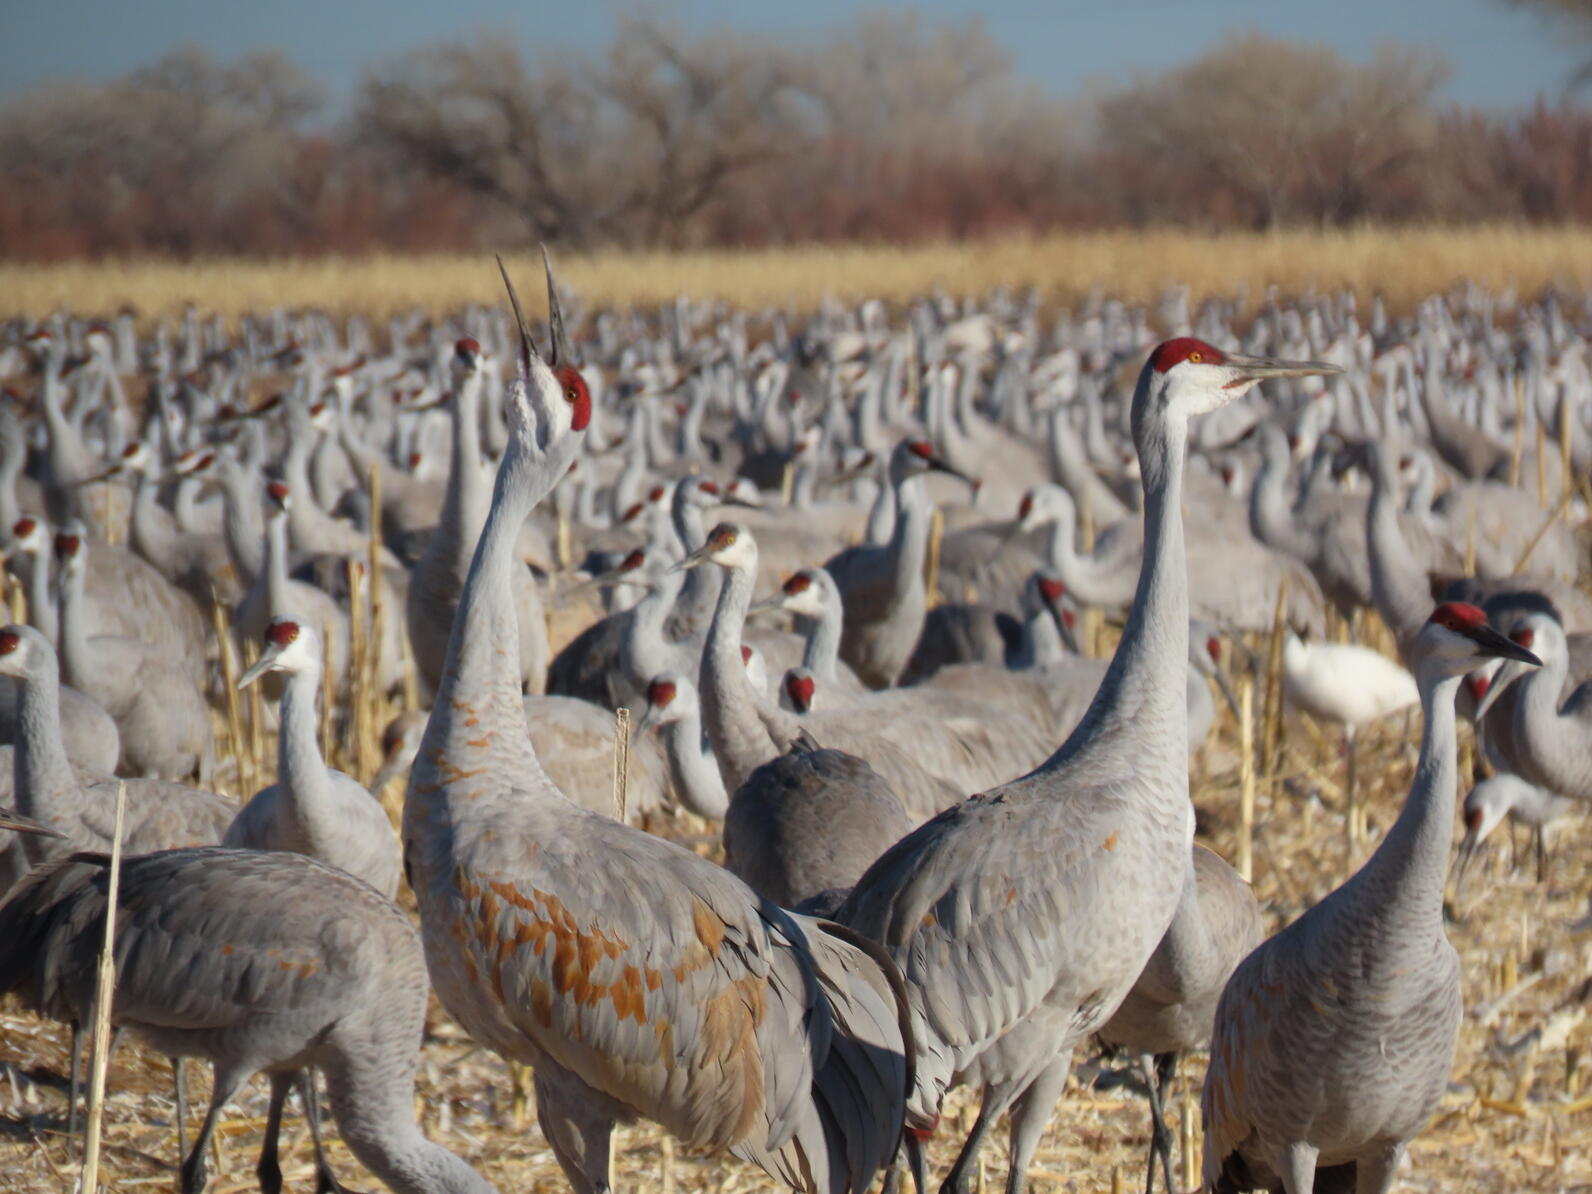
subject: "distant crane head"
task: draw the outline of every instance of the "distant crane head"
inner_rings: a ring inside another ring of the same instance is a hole
[[[465,337],[456,341],[453,356],[450,364],[455,373],[461,378],[482,373],[485,358],[481,346],[478,341],[470,337]]]
[[[9,624],[0,629],[0,675],[22,678],[38,675],[53,657],[53,651],[44,635],[32,627],[22,624]]]
[[[54,554],[64,574],[69,573],[75,575],[81,573],[84,567],[84,547],[86,536],[86,527],[79,519],[72,519],[62,526],[53,539]]]
[[[1477,705],[1475,720],[1479,723],[1502,693],[1525,672],[1527,666],[1555,665],[1568,657],[1568,643],[1562,626],[1556,618],[1545,612],[1533,612],[1517,618],[1506,638],[1520,654],[1502,656],[1506,661],[1493,677]]]
[[[1414,652],[1417,675],[1423,673],[1432,678],[1462,676],[1475,669],[1480,661],[1495,657],[1531,666],[1541,666],[1541,659],[1491,625],[1480,607],[1460,602],[1448,602],[1436,608],[1417,637]]]
[[[727,570],[744,569],[755,572],[757,564],[757,546],[753,537],[744,527],[732,522],[721,522],[714,527],[701,547],[684,557],[675,567],[681,570],[694,568],[711,562]]]
[[[782,682],[783,703],[792,711],[804,715],[811,712],[815,706],[817,694],[817,681],[813,673],[805,667],[793,667],[786,672]]]
[[[827,574],[818,568],[803,568],[794,573],[785,580],[778,594],[759,604],[760,608],[776,608],[803,616],[818,618],[825,612],[825,585],[828,580]]]
[[[1255,385],[1264,380],[1342,373],[1340,366],[1318,361],[1295,361],[1249,356],[1225,351],[1193,337],[1180,337],[1162,343],[1152,352],[1141,374],[1139,386],[1146,399],[1165,413],[1192,417],[1218,409],[1247,393]],[[1136,398],[1135,410],[1141,405]]]
[[[12,531],[14,541],[11,554],[25,554],[36,557],[44,552],[46,542],[42,525],[36,518],[26,516],[19,519],[13,524]]]
[[[272,619],[264,634],[262,656],[240,678],[237,685],[240,690],[246,688],[264,674],[275,671],[292,673],[309,672],[319,673],[322,667],[319,638],[314,629],[296,617],[278,615]]]
[[[942,472],[961,479],[971,487],[975,485],[974,480],[951,465],[926,440],[905,440],[898,444],[892,455],[890,463],[890,474],[892,482],[898,484],[909,478],[924,475],[932,471]]]
[[[543,252],[548,294],[550,347],[545,359],[536,348],[514,288],[500,257],[499,265],[520,334],[519,372],[509,386],[507,407],[511,447],[525,453],[533,464],[555,464],[560,478],[579,449],[579,435],[591,422],[593,407],[587,384],[574,364],[565,328],[550,260],[544,247]]]
[[[648,705],[637,722],[635,731],[637,735],[675,723],[687,717],[696,700],[694,687],[688,678],[681,674],[669,672],[660,674],[649,683],[646,694]]]

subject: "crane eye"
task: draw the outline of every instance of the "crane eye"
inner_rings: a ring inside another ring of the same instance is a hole
[[[1199,363],[1202,361],[1202,354],[1198,351],[1190,352],[1187,358],[1190,362]]]
[[[579,391],[572,385],[566,387],[564,394],[566,401],[572,405],[577,404],[580,399]]]

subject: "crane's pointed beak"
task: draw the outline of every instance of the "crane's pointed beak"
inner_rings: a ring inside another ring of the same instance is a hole
[[[1537,667],[1543,666],[1541,659],[1490,625],[1484,623],[1469,632],[1468,636],[1476,643],[1479,657],[1488,658],[1495,657],[1513,661],[1504,667],[1518,676],[1523,669],[1520,664]]]
[[[237,688],[243,690],[256,681],[263,675],[271,670],[281,652],[275,645],[270,645],[254,665],[245,671],[238,681]]]
[[[65,835],[39,822],[7,808],[0,808],[0,830],[4,830],[60,839]]]
[[[548,251],[544,243],[541,248],[546,276],[548,296],[548,315],[551,346],[547,364],[552,368],[572,364],[572,355],[570,351],[553,271]]]
[[[1234,388],[1270,379],[1339,374],[1343,372],[1341,367],[1330,363],[1315,361],[1293,361],[1226,353],[1224,364],[1239,371],[1239,376],[1228,383],[1225,388]]]
[[[515,289],[500,254],[496,259],[504,282],[519,331],[521,368],[525,376],[529,377],[532,359],[540,359],[533,340]]]
[[[709,561],[713,547],[711,539],[694,551],[690,553],[675,564],[671,571],[684,571],[698,567]]]
[[[783,592],[778,592],[754,603],[748,608],[748,615],[784,609],[785,596]]]
[[[639,740],[647,733],[661,728],[661,724],[658,720],[658,708],[649,702],[639,717],[635,721],[632,732],[632,740]]]

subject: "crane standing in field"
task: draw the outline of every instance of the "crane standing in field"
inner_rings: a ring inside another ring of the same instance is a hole
[[[918,1057],[908,1116],[908,1143],[915,1169],[921,1170],[920,1136],[934,1130],[945,1091],[964,1082],[984,1087],[980,1114],[945,1184],[948,1191],[967,1192],[983,1137],[1003,1111],[1012,1110],[1007,1194],[1019,1194],[1042,1131],[1069,1072],[1072,1048],[1115,1013],[1165,933],[1182,893],[1194,831],[1187,762],[1188,591],[1180,499],[1189,419],[1224,406],[1264,379],[1336,372],[1335,366],[1230,355],[1190,337],[1157,346],[1141,370],[1133,398],[1132,424],[1146,498],[1143,566],[1128,623],[1109,670],[1082,722],[1051,758],[1031,773],[946,810],[885,853],[861,879],[837,918],[882,943],[899,962],[907,979]]]
[[[309,1064],[325,1072],[338,1125],[353,1154],[399,1194],[495,1194],[493,1187],[461,1160],[422,1137],[414,1121],[414,1085],[428,992],[419,936],[398,907],[346,874],[303,855],[207,848],[162,851],[124,858],[121,864],[112,1024],[133,1030],[170,1057],[203,1057],[214,1067],[214,1090],[203,1126],[181,1169],[181,1194],[200,1194],[206,1182],[206,1153],[223,1107],[256,1071],[270,1075],[271,1099],[257,1173],[264,1194],[279,1194],[282,1184],[277,1148],[283,1106],[296,1074]],[[92,1013],[111,865],[104,854],[76,854],[35,870],[0,908],[0,994],[19,990],[30,1005],[46,1015],[81,1023]],[[321,1155],[318,1124],[311,1120],[322,1190],[338,1189]]]
[[[1287,1194],[1356,1190],[1361,1194],[1386,1194],[1408,1142],[1430,1118],[1448,1082],[1461,1016],[1459,960],[1444,931],[1443,900],[1458,780],[1455,700],[1461,680],[1481,659],[1502,658],[1535,664],[1537,658],[1491,627],[1479,607],[1450,602],[1438,608],[1408,644],[1425,717],[1420,757],[1404,809],[1368,862],[1349,881],[1246,957],[1221,995],[1203,1098],[1205,1185],[1213,1194],[1280,1187]]]
[[[586,383],[572,365],[549,266],[550,354],[541,359],[520,316],[520,369],[507,394],[509,435],[481,538],[462,591],[433,710],[409,783],[404,816],[405,863],[419,906],[427,963],[442,1002],[481,1044],[534,1068],[538,1120],[576,1194],[610,1191],[610,1142],[614,1124],[648,1117],[696,1147],[725,1148],[809,1194],[861,1194],[897,1147],[910,1057],[899,977],[877,949],[838,927],[794,916],[759,898],[733,875],[679,847],[577,807],[547,779],[526,736],[521,702],[513,595],[514,545],[520,525],[575,460],[593,409]]]

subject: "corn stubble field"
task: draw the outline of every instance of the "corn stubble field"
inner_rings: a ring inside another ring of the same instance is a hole
[[[1033,284],[1062,303],[1102,284],[1126,298],[1149,298],[1169,279],[1186,280],[1196,292],[1345,285],[1407,305],[1463,276],[1526,294],[1556,283],[1592,283],[1592,238],[1584,233],[1495,230],[1466,233],[1362,233],[1203,238],[1167,233],[1079,237],[916,250],[847,249],[720,255],[570,258],[567,277],[589,303],[660,302],[681,293],[718,295],[733,303],[811,305],[827,294],[903,297],[938,283],[953,292]],[[1516,866],[1507,827],[1489,840],[1448,933],[1461,956],[1466,1012],[1448,1092],[1432,1125],[1411,1144],[1402,1191],[1592,1191],[1592,1028],[1585,1017],[1592,990],[1592,843],[1577,819],[1555,839],[1547,883],[1539,884],[1523,837]],[[1371,828],[1368,841],[1350,848],[1345,829],[1342,756],[1337,735],[1277,706],[1265,667],[1252,689],[1258,765],[1245,775],[1244,730],[1224,708],[1214,737],[1190,765],[1201,840],[1230,860],[1237,859],[1241,802],[1254,799],[1253,882],[1271,931],[1285,925],[1343,881],[1392,823],[1413,775],[1419,716],[1396,716],[1361,736],[1358,777]],[[185,301],[225,312],[283,302],[379,313],[419,304],[437,308],[493,299],[493,273],[476,258],[246,265],[0,266],[0,288],[8,314],[38,314],[65,304],[84,312],[131,304],[146,314],[175,310]],[[424,1132],[473,1164],[503,1192],[568,1188],[537,1128],[526,1081],[468,1038],[433,1001],[416,1100]],[[1127,1062],[1082,1050],[1029,1177],[1037,1193],[1142,1190],[1149,1113]],[[73,1189],[81,1163],[65,1138],[67,1030],[0,1004],[0,1189],[30,1194]],[[171,1073],[166,1060],[135,1044],[123,1044],[109,1066],[101,1177],[112,1189],[172,1189],[177,1158]],[[690,1155],[649,1123],[617,1133],[614,1165],[618,1190],[738,1192],[771,1187],[762,1172],[724,1157]],[[254,1168],[265,1125],[266,1082],[255,1078],[222,1122],[210,1191],[226,1194],[258,1188]],[[217,727],[227,765],[216,787],[244,797],[272,777],[276,745],[259,718],[257,687]],[[357,694],[331,739],[331,762],[368,782],[380,757],[377,733],[400,705]],[[1198,1186],[1198,1091],[1204,1056],[1185,1058],[1168,1107],[1181,1189]],[[294,1107],[284,1123],[283,1171],[287,1189],[309,1189],[314,1180],[308,1132]],[[977,1105],[966,1090],[953,1094],[929,1163],[943,1174]],[[708,824],[683,814],[655,822],[650,828],[711,855],[718,843]],[[352,1189],[375,1186],[332,1133],[331,1163]],[[593,615],[550,602],[555,650]],[[991,1186],[1006,1172],[1004,1126],[984,1151]],[[190,1108],[203,1107],[210,1082],[201,1065],[188,1065]],[[401,780],[382,793],[396,822],[403,795]],[[1260,661],[1277,656],[1261,635],[1249,644]],[[1468,775],[1472,742],[1462,728],[1461,769]],[[1110,632],[1096,635],[1096,650],[1111,648]]]

